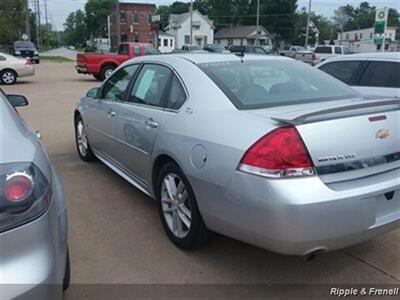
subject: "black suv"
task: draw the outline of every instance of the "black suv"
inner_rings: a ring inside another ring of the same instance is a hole
[[[39,54],[36,48],[32,42],[26,41],[16,41],[12,43],[12,54],[17,57],[28,58],[33,62],[37,64],[41,63],[40,62]]]

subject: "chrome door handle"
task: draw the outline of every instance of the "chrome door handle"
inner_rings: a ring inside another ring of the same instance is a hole
[[[148,119],[150,120],[146,120],[145,123],[146,126],[152,128],[156,128],[158,127],[158,123],[153,120],[154,119]]]

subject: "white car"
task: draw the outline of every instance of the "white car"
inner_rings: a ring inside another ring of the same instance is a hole
[[[34,67],[29,59],[19,58],[9,55],[0,52],[0,83],[7,85],[14,84],[17,80],[18,77],[34,76],[35,72]]]
[[[348,47],[339,45],[319,45],[321,46],[317,46],[314,50],[314,63],[316,64],[320,62],[322,62],[331,57],[341,56],[345,55],[352,54],[351,50]]]
[[[342,56],[328,59],[316,66],[316,67],[351,86],[359,92],[367,96],[378,97],[382,96],[387,97],[393,97],[400,98],[400,52],[382,52],[380,53],[367,53]]]

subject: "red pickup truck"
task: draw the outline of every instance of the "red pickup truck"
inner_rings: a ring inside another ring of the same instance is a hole
[[[141,56],[148,55],[157,55],[161,53],[158,50],[154,48],[152,44],[140,43],[121,43],[118,50],[116,54],[88,53],[78,53],[76,59],[77,63],[76,68],[77,72],[81,74],[89,74],[94,76],[98,80],[102,81],[106,79],[116,68],[124,62],[130,59]]]

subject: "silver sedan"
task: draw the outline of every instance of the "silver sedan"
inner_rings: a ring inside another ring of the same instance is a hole
[[[17,95],[6,96],[0,88],[0,136],[1,142],[0,161],[0,283],[1,299],[62,299],[62,290],[68,287],[70,279],[70,272],[67,242],[67,213],[66,204],[59,176],[48,161],[47,155],[40,144],[38,134],[29,129],[14,108],[29,104],[25,97]]]
[[[305,64],[281,57],[238,55],[182,54],[134,59],[119,67],[101,87],[93,89],[77,104],[74,117],[78,153],[84,161],[98,159],[139,189],[157,200],[163,227],[173,243],[183,249],[193,248],[206,238],[209,230],[284,254],[313,256],[317,252],[337,249],[361,242],[397,228],[400,224],[399,137],[399,99],[366,100],[359,94],[341,82]]]

